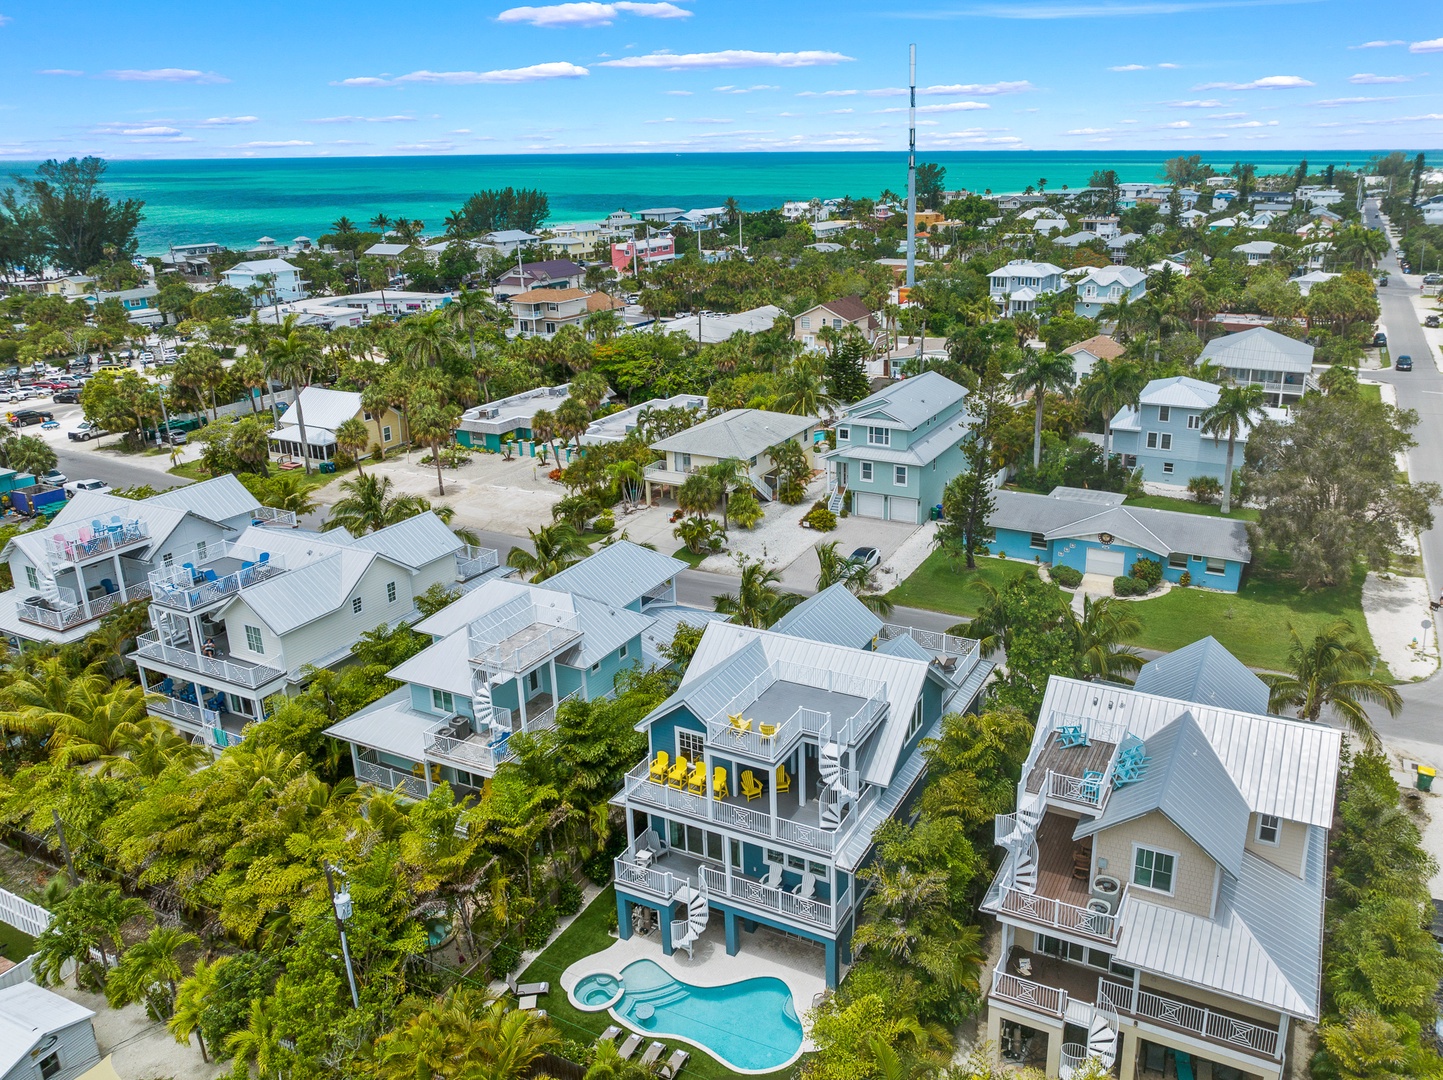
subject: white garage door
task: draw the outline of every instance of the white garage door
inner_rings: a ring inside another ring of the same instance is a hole
[[[884,497],[878,494],[859,492],[854,492],[853,499],[853,514],[858,517],[880,519],[884,518]]]
[[[918,519],[919,500],[903,498],[892,496],[889,501],[889,520],[916,524]]]
[[[1125,557],[1123,551],[1111,551],[1092,548],[1087,551],[1085,567],[1085,571],[1090,574],[1100,574],[1112,577],[1122,576],[1124,572]]]

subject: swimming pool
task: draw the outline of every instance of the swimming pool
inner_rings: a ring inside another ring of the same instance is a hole
[[[696,1044],[738,1072],[769,1072],[791,1063],[800,1053],[804,1034],[789,989],[782,980],[771,977],[753,978],[722,986],[697,986],[676,979],[653,961],[644,959],[629,963],[618,976],[607,972],[592,972],[582,977],[570,991],[574,1005],[589,1012],[609,1009],[614,1017],[639,1033],[660,1038],[670,1037]]]

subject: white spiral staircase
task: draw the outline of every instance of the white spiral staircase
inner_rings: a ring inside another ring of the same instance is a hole
[[[997,837],[996,842],[1014,854],[1012,884],[1017,890],[1030,894],[1035,893],[1038,882],[1039,853],[1036,841],[1036,830],[1045,812],[1045,803],[1040,794],[1020,804],[1009,831]]]
[[[696,889],[686,884],[678,888],[672,898],[672,902],[686,904],[687,918],[679,920],[674,920],[671,925],[672,948],[685,948],[690,956],[694,955],[694,946],[696,941],[706,929],[709,918],[709,906],[704,877]]]
[[[847,786],[847,775],[841,763],[842,749],[834,742],[828,741],[819,749],[819,774],[824,788],[820,810],[820,819],[823,827],[836,828],[840,825],[846,810],[857,798],[857,792]]]

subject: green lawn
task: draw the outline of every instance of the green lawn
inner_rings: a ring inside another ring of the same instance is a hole
[[[615,888],[607,887],[592,902],[520,976],[518,982],[549,981],[552,989],[541,1003],[564,1039],[591,1043],[614,1021],[608,1011],[586,1012],[574,1008],[560,984],[561,973],[578,960],[609,948],[617,940],[609,934],[610,917],[615,914]],[[666,1038],[666,1050],[662,1057],[663,1062],[677,1048],[687,1049],[691,1057],[681,1074],[681,1080],[730,1080],[738,1075],[697,1047]],[[794,1067],[767,1075],[781,1077],[795,1071]],[[810,1003],[796,1003],[799,1012]]]
[[[703,560],[709,557],[709,553],[695,553],[684,545],[672,553],[673,557],[683,561],[693,568],[697,567]]]
[[[35,940],[19,930],[0,921],[0,956],[12,961],[18,963],[33,953]]]
[[[1143,621],[1143,631],[1132,643],[1143,648],[1174,651],[1209,633],[1243,662],[1253,668],[1281,670],[1286,666],[1290,622],[1306,640],[1332,618],[1346,617],[1363,640],[1371,646],[1371,638],[1361,606],[1361,593],[1365,572],[1360,567],[1351,583],[1304,593],[1297,582],[1280,573],[1276,561],[1269,567],[1254,567],[1237,595],[1197,588],[1173,589],[1166,596],[1131,603],[1129,609]],[[1379,672],[1387,677],[1386,668],[1380,666]]]
[[[1218,517],[1222,516],[1219,506],[1199,503],[1189,499],[1150,495],[1128,498],[1125,505],[1139,507]],[[1234,519],[1256,521],[1259,517],[1259,511],[1253,508],[1233,507],[1228,517]]]
[[[339,479],[343,479],[355,472],[354,466],[334,473],[324,473],[314,470],[307,476],[302,469],[293,470],[294,474],[301,478],[308,489],[317,489]],[[175,465],[168,470],[170,474],[196,481],[211,479],[210,473],[203,468],[198,460]],[[272,475],[282,472],[272,464]]]
[[[954,562],[940,550],[932,552],[916,571],[886,595],[897,605],[930,609],[967,617],[976,616],[984,601],[983,595],[970,587],[971,582],[978,580],[985,581],[999,589],[1024,572],[1036,569],[1033,563],[979,556],[976,570],[968,571],[961,560]]]
[[[1359,385],[1359,394],[1362,398],[1376,402],[1381,402],[1381,384],[1367,383]]]

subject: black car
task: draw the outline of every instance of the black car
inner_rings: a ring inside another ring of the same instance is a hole
[[[53,402],[57,404],[75,404],[79,402],[79,391],[75,389],[70,389],[56,392],[53,396]]]
[[[12,414],[10,420],[11,425],[15,427],[21,427],[44,423],[53,419],[53,413],[36,410],[21,410]]]
[[[1397,357],[1395,364],[1395,370],[1402,371],[1411,371],[1413,368],[1413,362],[1410,355],[1405,354]]]

